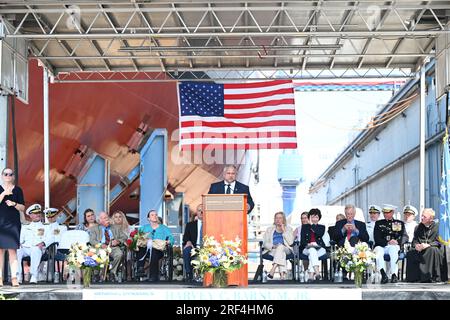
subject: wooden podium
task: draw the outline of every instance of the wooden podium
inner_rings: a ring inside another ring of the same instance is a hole
[[[208,194],[203,196],[203,235],[213,236],[217,241],[222,241],[222,237],[227,240],[235,240],[237,235],[241,241],[241,254],[247,256],[248,235],[247,224],[247,194]],[[244,287],[248,287],[248,264],[245,264],[241,269],[228,273],[228,285]],[[203,285],[208,287],[212,282],[212,277],[210,273],[205,273]]]

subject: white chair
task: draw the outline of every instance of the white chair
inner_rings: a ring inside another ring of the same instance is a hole
[[[78,243],[81,244],[85,244],[89,242],[89,236],[88,232],[81,230],[70,230],[65,232],[61,235],[61,239],[59,244],[58,249],[63,250],[67,250],[71,248],[72,244]]]
[[[87,244],[89,241],[89,236],[88,232],[81,230],[71,230],[64,232],[61,236],[60,242],[58,248],[58,252],[56,262],[57,260],[57,266],[60,277],[60,282],[64,281],[63,280],[64,270],[64,263],[67,255],[72,245],[76,243],[83,244]],[[62,262],[62,266],[61,270],[59,270],[59,262]]]

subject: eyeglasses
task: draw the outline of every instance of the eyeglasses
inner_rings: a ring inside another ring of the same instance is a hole
[[[10,176],[10,177],[14,176],[14,173],[6,173],[6,172],[2,174],[5,176]]]
[[[377,212],[369,212],[369,214],[380,214]]]

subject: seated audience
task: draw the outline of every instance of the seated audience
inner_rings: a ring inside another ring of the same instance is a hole
[[[30,283],[38,283],[38,270],[41,260],[42,255],[44,252],[47,245],[51,240],[42,221],[42,207],[38,204],[34,204],[26,210],[26,214],[31,217],[31,223],[22,225],[20,236],[20,247],[17,251],[18,267],[18,282],[22,283],[22,258],[30,256],[30,270],[31,274]]]
[[[405,231],[405,227],[403,222],[399,220],[393,219],[395,207],[391,205],[384,205],[382,211],[385,219],[380,220],[375,223],[374,233],[375,247],[374,252],[376,255],[376,268],[381,274],[381,283],[384,284],[388,282],[389,278],[385,270],[385,264],[384,255],[387,254],[390,256],[390,261],[391,283],[397,283],[398,279],[397,275],[398,271],[398,260],[400,248],[407,242],[408,237]]]
[[[320,209],[314,208],[309,211],[308,216],[311,224],[306,224],[302,226],[302,236],[300,244],[300,252],[308,256],[309,262],[309,266],[308,270],[309,274],[309,278],[308,281],[316,280],[320,280],[320,273],[319,269],[320,265],[319,259],[322,255],[326,254],[325,245],[323,238],[325,231],[325,226],[318,223],[322,217]]]
[[[150,276],[149,280],[154,282],[159,281],[159,260],[164,256],[164,252],[160,250],[153,247],[152,242],[154,240],[160,240],[169,241],[171,245],[175,242],[172,234],[169,228],[161,223],[157,213],[155,210],[151,210],[148,214],[148,219],[149,223],[143,226],[138,230],[148,233],[149,240],[147,244],[147,248],[140,248],[137,255],[138,263],[138,276],[145,276],[144,268],[145,258],[148,252],[150,259]]]
[[[197,208],[196,214],[197,220],[192,221],[186,224],[183,236],[183,256],[184,266],[186,274],[186,280],[191,282],[193,278],[193,274],[191,262],[191,250],[196,247],[200,247],[202,243],[202,224],[203,214],[202,203]]]
[[[128,238],[130,234],[133,229],[129,224],[125,215],[122,211],[119,210],[114,212],[111,217],[112,217],[112,224],[118,226],[121,232]]]
[[[300,242],[301,240],[301,230],[303,225],[308,224],[309,224],[308,213],[306,210],[304,213],[303,211],[300,217],[301,218],[300,222],[301,222],[300,226],[295,229],[293,234],[294,238],[294,242],[296,240]]]
[[[291,246],[292,246],[294,240],[292,227],[287,226],[286,217],[283,212],[277,212],[274,216],[274,221],[273,226],[268,227],[264,235],[264,247],[267,251],[264,253],[269,253],[273,258],[273,262],[272,267],[268,275],[268,277],[272,280],[277,268],[279,269],[281,279],[285,279],[287,274],[287,269],[286,267],[287,263],[286,256],[292,252]]]
[[[408,242],[412,242],[412,241],[414,237],[414,232],[418,224],[416,220],[416,217],[418,213],[418,211],[414,206],[408,205],[403,208],[403,218],[405,225],[406,232],[408,236]]]
[[[369,214],[369,220],[366,224],[366,228],[369,236],[369,242],[370,240],[372,247],[375,243],[374,238],[374,233],[375,223],[379,220],[381,211],[381,207],[380,207],[376,205],[371,205],[368,212]]]
[[[117,270],[121,262],[123,256],[123,252],[119,246],[124,245],[127,237],[121,230],[119,226],[110,224],[110,219],[106,212],[100,212],[99,217],[99,224],[91,227],[89,232],[90,236],[90,244],[92,245],[101,244],[104,249],[108,246],[111,247],[111,251],[110,256],[111,260],[110,279],[113,283],[117,278]]]
[[[356,210],[354,205],[345,205],[345,213],[346,219],[341,220],[336,223],[335,234],[335,239],[337,240],[338,246],[344,246],[345,240],[347,239],[352,247],[359,242],[368,242],[369,238],[366,228],[365,223],[354,219],[356,214]]]
[[[337,245],[338,240],[335,233],[336,226],[334,225],[335,226],[331,226],[328,228],[328,232],[330,239],[331,240],[335,242]],[[339,221],[346,219],[345,215],[341,213],[336,215],[336,224]]]
[[[46,215],[48,222],[45,226],[47,230],[45,231],[49,237],[49,243],[46,244],[49,246],[55,243],[58,245],[60,242],[62,234],[67,231],[67,226],[60,224],[56,221],[59,215],[60,211],[55,208],[44,209],[44,214]],[[56,252],[55,260],[61,261],[57,263],[63,263],[65,257],[62,253],[54,251]],[[59,274],[55,271],[54,280],[58,282]],[[61,270],[63,268],[55,268],[54,270]],[[54,249],[56,250],[59,248],[57,247]]]
[[[93,210],[91,209],[86,209],[84,212],[84,216],[83,223],[79,224],[76,228],[76,230],[80,230],[87,231],[89,234],[91,228],[97,225],[96,216]]]
[[[130,226],[125,215],[122,211],[118,210],[119,211],[115,211],[112,215],[112,219],[113,225],[117,225],[120,229],[123,234],[125,234],[127,240],[130,234],[134,229],[132,226]],[[132,270],[132,256],[131,251],[127,251],[124,246],[124,251],[126,255],[127,271],[127,280],[131,282],[132,274],[131,276]]]
[[[439,231],[439,223],[434,221],[435,213],[433,209],[427,208],[423,210],[421,217],[421,222],[416,229],[412,241],[412,249],[407,254],[406,280],[409,282],[440,282],[448,280],[447,264],[445,254],[444,245],[438,241]]]

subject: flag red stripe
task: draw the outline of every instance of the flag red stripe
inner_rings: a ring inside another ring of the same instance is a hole
[[[295,126],[295,120],[273,120],[273,121],[249,123],[236,123],[224,121],[211,122],[197,121],[181,121],[180,125],[184,128],[189,127],[196,127],[200,126],[209,127],[231,127],[254,128],[259,128],[269,126]]]
[[[224,96],[224,100],[228,100],[249,99],[267,97],[278,94],[291,94],[293,93],[292,88],[283,88],[285,89],[280,89],[264,92],[251,93],[233,94],[229,94],[225,93]]]
[[[259,138],[282,137],[296,137],[296,132],[290,131],[283,131],[279,132],[252,132],[248,133],[244,132],[226,133],[220,132],[210,132],[182,133],[181,136],[182,139],[205,138]]]
[[[248,83],[239,83],[235,84],[227,83],[229,84],[224,84],[224,89],[238,89],[255,88],[268,87],[281,84],[292,83],[292,81],[290,80],[275,80],[271,81],[267,81]]]
[[[241,109],[254,108],[266,106],[276,106],[282,104],[290,104],[294,105],[295,103],[294,99],[281,99],[277,100],[273,100],[255,103],[239,104],[225,104],[225,110],[228,109]]]
[[[297,149],[297,143],[282,143],[278,144],[274,143],[263,143],[261,144],[205,144],[185,145],[181,145],[181,149],[184,151],[195,150],[215,149],[220,150],[224,149],[231,150],[229,149],[239,150],[246,149],[244,150],[255,149]]]
[[[238,119],[256,117],[263,117],[268,116],[268,117],[276,115],[295,115],[295,110],[290,109],[292,110],[282,110],[268,111],[252,113],[229,114],[225,114],[225,117],[231,119]]]

